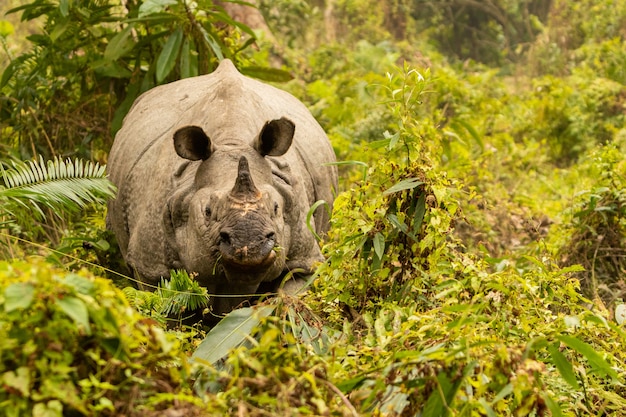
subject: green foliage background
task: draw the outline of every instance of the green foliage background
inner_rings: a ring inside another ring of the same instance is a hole
[[[119,5],[107,2],[29,2],[18,10],[26,20],[39,16],[43,28],[29,39],[29,49],[17,52],[7,47],[9,62],[2,75],[0,113],[2,163],[34,156],[72,155],[104,162],[114,133],[135,96],[157,84],[208,72],[223,57],[231,57],[244,72],[275,82],[304,101],[328,133],[340,161],[341,182],[334,207],[331,231],[322,243],[327,262],[320,266],[306,294],[296,298],[280,294],[256,307],[234,311],[210,331],[185,324],[185,308],[201,306],[208,295],[184,273],[175,271],[156,293],[118,289],[93,275],[118,276],[122,270],[114,243],[104,229],[101,204],[83,214],[35,217],[29,226],[23,211],[0,210],[4,264],[0,264],[0,306],[2,410],[13,409],[13,415],[113,415],[121,412],[154,413],[176,410],[192,415],[389,415],[458,416],[625,415],[626,289],[626,72],[626,5],[614,0],[534,0],[438,1],[300,0],[258,1],[258,7],[273,34],[259,32],[231,19],[227,2],[145,1]],[[4,46],[15,36],[4,23],[0,28]]]

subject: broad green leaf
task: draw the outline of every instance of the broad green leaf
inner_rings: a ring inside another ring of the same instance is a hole
[[[384,147],[388,147],[391,141],[391,139],[387,138],[389,139],[383,139],[375,141],[370,142],[369,141],[368,146],[373,150],[379,149]]]
[[[190,47],[190,39],[185,39],[183,43],[180,55],[179,67],[180,69],[181,78],[188,78],[193,76],[191,66],[191,61],[192,59]]]
[[[50,39],[54,42],[62,36],[72,24],[71,21],[67,20],[68,21],[63,21],[56,24],[53,29],[50,33]]]
[[[6,85],[16,72],[19,67],[21,63],[18,59],[11,61],[7,67],[6,67],[2,73],[2,77],[0,79],[0,88],[2,88]]]
[[[139,10],[138,17],[141,18],[153,14],[162,12],[169,6],[177,3],[177,0],[146,0],[140,5]]]
[[[32,417],[63,417],[63,404],[58,400],[51,400],[46,403],[40,402],[35,404],[32,411]]]
[[[553,417],[562,417],[563,415],[560,405],[554,400],[551,396],[544,392],[540,395],[544,400]]]
[[[62,278],[65,284],[73,288],[78,292],[82,294],[91,296],[94,295],[96,288],[95,284],[90,280],[74,273],[69,273]]]
[[[69,296],[64,298],[60,298],[56,300],[56,305],[66,314],[79,326],[83,327],[88,335],[91,334],[91,331],[89,323],[89,316],[87,308],[84,302],[78,298]]]
[[[134,24],[130,24],[112,38],[109,42],[104,53],[104,58],[109,61],[114,61],[125,55],[133,49],[135,45],[132,35],[132,31],[134,27]]]
[[[20,282],[9,285],[5,290],[4,295],[5,299],[4,308],[7,313],[17,309],[24,309],[29,307],[34,297],[34,287],[32,284],[24,282]]]
[[[367,380],[367,376],[362,375],[337,383],[336,386],[340,391],[346,394],[359,387],[363,382]]]
[[[386,195],[409,189],[413,189],[423,184],[425,184],[417,178],[409,178],[398,183],[386,190],[383,194]]]
[[[375,253],[378,258],[378,259],[382,260],[384,254],[385,246],[385,239],[383,235],[379,232],[374,236],[373,243]]]
[[[15,371],[11,371],[5,372],[2,376],[1,380],[4,386],[10,387],[19,391],[23,396],[27,397],[30,392],[30,368],[26,367],[18,367]]]
[[[227,355],[230,350],[238,346],[246,340],[254,328],[260,323],[261,319],[271,314],[274,310],[276,306],[267,306],[243,308],[234,310],[221,320],[207,335],[193,354],[192,358],[200,359],[208,362],[214,364]]]
[[[242,23],[232,19],[227,13],[219,11],[213,11],[211,14],[216,21],[220,21],[230,26],[234,26],[240,28],[244,32],[251,36],[253,40],[256,38],[256,35],[252,29],[248,26]],[[257,7],[252,5],[251,5],[253,7]]]
[[[478,401],[480,405],[484,408],[484,410],[487,415],[487,417],[497,417],[497,415],[494,411],[490,404],[489,404],[485,398],[480,398]]]
[[[156,62],[156,78],[158,83],[161,83],[170,73],[174,67],[178,56],[183,38],[183,33],[182,28],[178,28],[167,40]]]
[[[69,14],[70,0],[60,0],[59,3],[59,10],[61,14],[63,17],[67,17]]]
[[[602,374],[610,376],[612,378],[617,379],[618,377],[617,373],[603,357],[590,345],[572,336],[562,335],[557,337],[557,339],[584,356],[592,367]]]
[[[395,148],[400,138],[400,133],[398,132],[391,134],[390,132],[386,131],[383,134],[384,138],[389,141],[387,148],[389,150],[391,150]]]
[[[448,410],[445,405],[450,403],[459,385],[458,380],[454,385],[452,382],[444,372],[440,372],[437,376],[436,381],[437,379],[438,386],[430,395],[422,411],[424,416],[448,416]]]
[[[512,383],[510,383],[503,387],[500,391],[494,398],[491,402],[491,404],[495,404],[508,396],[514,391],[514,388]]]
[[[426,195],[422,192],[416,204],[415,212],[413,222],[413,232],[416,236],[418,234],[421,227],[426,210]]]
[[[560,352],[558,342],[547,347],[548,351],[550,354],[553,362],[556,367],[563,378],[572,388],[576,389],[580,388],[578,381],[574,372],[572,364],[568,361],[566,357]]]
[[[240,69],[240,71],[243,74],[252,77],[265,81],[274,82],[286,82],[292,80],[293,76],[289,72],[284,70],[266,67],[254,66],[248,66]]]
[[[207,45],[213,52],[213,53],[220,63],[224,58],[220,44],[213,35],[206,31],[203,26],[199,28]]]

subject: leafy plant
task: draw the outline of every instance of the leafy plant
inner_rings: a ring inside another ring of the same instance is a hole
[[[74,153],[90,157],[92,151],[109,148],[113,133],[119,129],[123,118],[138,95],[158,84],[210,72],[222,58],[240,59],[238,54],[256,40],[253,31],[246,26],[231,19],[222,8],[207,0],[192,3],[182,0],[125,2],[122,6],[113,1],[61,2],[55,4],[41,0],[35,0],[9,11],[22,13],[22,20],[44,19],[42,33],[31,36],[32,50],[13,59],[1,75],[0,88],[4,93],[0,102],[0,118],[9,142],[25,159],[40,154],[52,156],[62,153]],[[275,79],[288,76],[285,72],[247,66],[250,73]]]
[[[64,161],[58,158],[45,162],[41,156],[40,159],[16,163],[12,162],[10,167],[6,169],[0,165],[3,183],[0,187],[0,201],[2,205],[0,216],[6,217],[11,216],[13,221],[29,221],[33,218],[21,218],[17,215],[19,208],[27,208],[34,218],[41,220],[46,217],[44,208],[50,209],[53,213],[72,212],[78,211],[93,203],[102,203],[108,198],[115,197],[115,188],[105,175],[105,167],[95,163],[83,161],[79,159]]]
[[[13,162],[5,168],[0,166],[1,177],[0,188],[0,224],[16,235],[31,241],[44,232],[50,237],[65,227],[65,222],[71,214],[75,214],[93,204],[103,204],[105,200],[115,195],[115,188],[105,175],[105,167],[98,164],[77,159],[73,161],[56,159],[45,162],[41,156],[39,160],[20,162]],[[15,243],[8,239],[9,249]]]
[[[560,255],[564,265],[579,264],[585,267],[585,271],[578,274],[584,293],[591,298],[600,298],[610,305],[624,298],[625,291],[621,277],[626,268],[626,168],[621,151],[614,145],[609,145],[594,153],[590,169],[596,181],[591,189],[580,192],[575,203],[569,210],[571,221],[567,226],[567,242],[560,247]]]
[[[0,406],[6,416],[39,415],[57,416],[68,415],[154,415],[151,410],[162,410],[176,407],[191,414],[202,408],[200,402],[190,396],[188,380],[190,370],[178,340],[172,335],[165,333],[155,322],[145,318],[130,307],[119,289],[114,288],[108,280],[98,279],[84,272],[70,273],[53,268],[42,262],[31,259],[27,262],[0,262],[0,377],[4,388],[0,393]]]

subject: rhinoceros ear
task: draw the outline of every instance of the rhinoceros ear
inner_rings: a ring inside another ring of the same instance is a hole
[[[282,118],[273,120],[266,122],[259,135],[256,148],[262,156],[280,156],[287,152],[291,145],[295,131],[295,124],[289,119],[282,117]]]
[[[174,142],[174,146],[177,154],[183,158],[194,161],[197,160],[207,160],[211,154],[211,144],[210,139],[200,127],[196,126],[187,126],[177,130],[174,134],[173,138]]]

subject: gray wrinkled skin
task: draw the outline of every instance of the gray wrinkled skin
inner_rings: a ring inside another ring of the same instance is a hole
[[[323,260],[316,240],[306,225],[306,216],[312,204],[319,199],[332,204],[337,182],[336,167],[323,164],[335,161],[335,155],[325,133],[303,104],[286,92],[241,75],[229,60],[224,60],[215,72],[209,75],[186,79],[152,89],[137,99],[116,136],[108,161],[109,177],[118,188],[118,196],[108,204],[107,224],[115,234],[126,262],[144,283],[155,285],[173,269],[184,269],[197,275],[197,280],[212,294],[254,294],[262,283],[270,283],[276,287],[286,273],[297,268],[311,274],[317,263]],[[213,314],[224,314],[241,303],[246,297],[213,297]],[[317,234],[324,233],[328,228],[328,218],[325,209],[318,209],[312,219]]]

